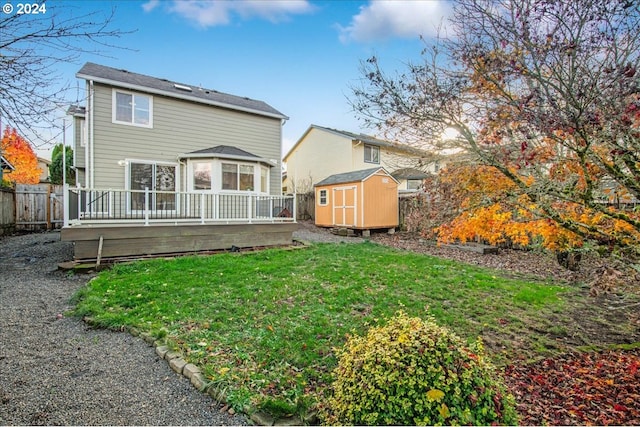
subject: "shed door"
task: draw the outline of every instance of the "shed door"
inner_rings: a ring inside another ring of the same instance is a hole
[[[351,186],[349,187],[338,187],[333,189],[333,200],[334,204],[333,217],[333,224],[341,226],[356,226],[356,200],[357,186]]]

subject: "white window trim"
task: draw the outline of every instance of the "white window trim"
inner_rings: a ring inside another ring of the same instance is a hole
[[[187,187],[188,191],[195,192],[202,192],[209,193],[215,191],[215,177],[216,171],[214,162],[210,159],[192,159],[188,161],[187,174],[186,181],[187,179]],[[211,181],[210,186],[211,184],[211,189],[195,189],[194,180],[195,168],[196,164],[209,164],[211,176],[210,177]]]
[[[318,190],[318,205],[321,206],[325,206],[329,205],[329,193],[327,189],[322,189]],[[322,203],[322,196],[320,195],[324,192],[325,194],[325,203]]]
[[[112,90],[112,123],[137,127],[146,128],[153,128],[153,96],[146,94],[138,93],[114,88]],[[117,99],[116,94],[119,93],[131,95],[135,105],[135,97],[147,97],[149,100],[149,124],[142,124],[133,122],[134,118],[133,116],[135,113],[135,108],[136,107],[132,106],[132,122],[120,121],[116,119],[117,107]]]
[[[364,144],[363,151],[363,155],[364,161],[365,163],[380,164],[380,147],[374,145],[368,144]],[[366,158],[366,147],[370,147],[373,153],[373,149],[377,150],[378,156],[378,161],[371,160]]]
[[[187,187],[188,191],[192,191],[212,193],[235,194],[249,194],[270,195],[270,168],[265,166],[259,162],[244,162],[231,159],[214,158],[209,159],[190,159],[188,162],[189,166],[187,169]],[[236,190],[222,189],[222,164],[225,163],[237,165],[239,173],[239,165],[252,166],[254,169],[254,189],[250,191],[248,190]],[[193,164],[198,162],[211,163],[212,165],[211,171],[212,177],[212,186],[211,190],[195,190],[193,184],[193,173],[194,171]],[[261,192],[261,171],[263,168],[267,170],[266,177],[266,192]]]
[[[87,128],[85,119],[79,119],[80,135],[79,134],[80,143],[80,147],[84,148],[88,145],[86,144],[87,138]]]
[[[131,177],[130,171],[131,163],[144,164],[150,164],[164,166],[171,166],[175,167],[175,172],[176,176],[175,183],[176,198],[180,196],[180,164],[173,162],[159,161],[144,159],[125,159],[125,191],[131,191]],[[136,213],[145,212],[142,210],[131,208],[131,200],[129,195],[126,202],[127,204],[127,212],[132,213]],[[157,212],[156,208],[149,210],[152,212]],[[176,200],[176,206],[179,206],[179,200]],[[167,210],[167,212],[175,212],[175,210]]]

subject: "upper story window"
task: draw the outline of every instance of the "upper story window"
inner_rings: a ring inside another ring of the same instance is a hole
[[[113,123],[126,124],[136,126],[152,128],[153,116],[153,100],[152,96],[113,89]]]
[[[407,189],[410,190],[417,190],[421,188],[423,183],[423,180],[419,179],[408,179],[407,182]]]
[[[368,163],[372,163],[379,164],[380,162],[380,155],[379,148],[378,146],[368,145],[364,144],[364,162]]]

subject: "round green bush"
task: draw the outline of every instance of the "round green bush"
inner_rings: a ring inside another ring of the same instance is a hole
[[[343,349],[338,351],[338,365],[334,373],[333,393],[319,412],[324,424],[357,425],[461,425],[517,424],[513,400],[499,380],[492,366],[485,358],[480,340],[470,345],[444,327],[438,326],[432,318],[424,320],[399,312],[382,327],[372,327],[364,337],[354,336],[349,338]]]

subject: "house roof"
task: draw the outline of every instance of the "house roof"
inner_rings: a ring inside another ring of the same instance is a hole
[[[294,145],[284,157],[285,162],[288,157],[298,146],[312,129],[316,129],[331,133],[349,139],[353,142],[360,142],[371,145],[388,148],[416,156],[430,156],[433,154],[408,145],[395,142],[388,141],[364,134],[335,129],[312,124],[311,124],[299,140]]]
[[[384,168],[380,167],[337,174],[332,175],[314,185],[316,186],[320,186],[337,184],[353,182],[359,182],[364,180],[381,170],[395,180]]]
[[[202,88],[198,86],[174,82],[166,79],[153,77],[128,71],[123,69],[117,69],[88,62],[77,72],[76,77],[114,86],[196,102],[244,112],[286,120],[288,117],[264,102],[244,97],[223,93],[215,90]]]
[[[178,158],[223,158],[237,160],[242,160],[254,162],[261,162],[273,166],[278,166],[273,162],[262,158],[254,154],[233,146],[220,145],[178,155]]]
[[[86,109],[84,106],[75,105],[71,105],[67,110],[67,114],[76,117],[85,117]]]
[[[429,174],[423,171],[413,168],[403,168],[397,170],[391,174],[394,178],[399,179],[423,179],[428,178]]]
[[[3,170],[8,170],[12,171],[16,169],[14,167],[4,156],[0,156],[0,165]]]

